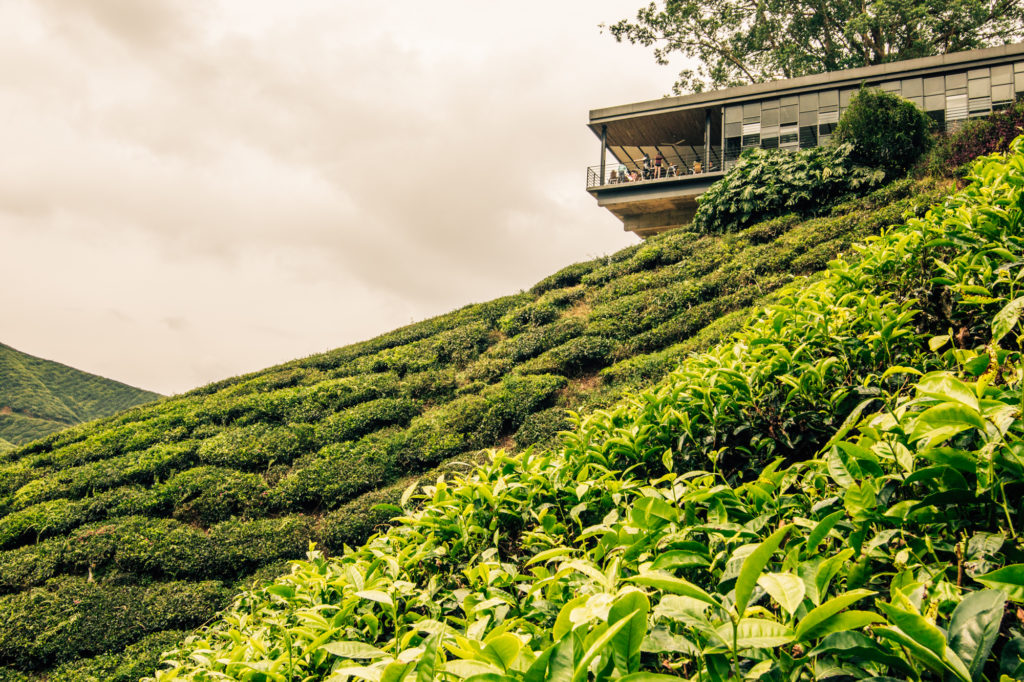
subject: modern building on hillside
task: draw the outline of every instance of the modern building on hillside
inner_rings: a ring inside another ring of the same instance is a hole
[[[809,76],[592,110],[588,126],[600,140],[600,163],[587,169],[587,191],[624,223],[625,229],[644,237],[690,222],[696,209],[696,198],[729,169],[744,150],[752,147],[796,149],[825,144],[853,94],[864,84],[899,94],[923,108],[944,130],[971,117],[986,115],[1024,95],[1024,44],[1015,44]]]

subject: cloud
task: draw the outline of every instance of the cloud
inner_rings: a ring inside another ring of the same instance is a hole
[[[596,24],[622,13],[610,0],[553,4],[531,0],[509,4],[446,2],[340,3],[324,0],[284,3],[226,0],[208,3],[120,0],[12,0],[0,6],[0,70],[8,85],[0,90],[0,143],[6,152],[0,173],[0,293],[8,323],[0,342],[166,393],[371,336],[404,323],[523,288],[557,268],[634,242],[583,190],[584,168],[597,160],[598,143],[584,126],[588,107],[649,97],[669,82],[647,55],[627,51],[597,33]],[[86,330],[76,345],[60,331],[69,325]]]

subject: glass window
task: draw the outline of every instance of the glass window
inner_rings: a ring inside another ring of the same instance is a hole
[[[780,144],[783,146],[788,146],[797,145],[799,138],[799,132],[798,127],[794,125],[795,126],[788,126],[780,128]]]
[[[819,109],[838,108],[839,102],[839,94],[837,90],[830,90],[819,93],[819,98],[818,105]]]
[[[951,90],[956,90],[967,87],[967,77],[966,73],[960,73],[956,74],[950,74],[945,76],[945,86],[947,93]]]
[[[731,106],[726,108],[726,116],[725,120],[726,124],[733,123],[739,123],[743,121],[742,106]]]
[[[818,97],[817,93],[809,93],[807,94],[803,94],[799,96],[799,102],[800,112],[817,111],[818,107]]]
[[[836,123],[839,119],[839,114],[838,109],[832,109],[828,111],[819,111],[818,116],[818,124],[829,123]]]
[[[920,97],[924,94],[923,87],[923,78],[910,78],[902,81],[902,87],[901,92],[902,96],[908,98]]]
[[[987,97],[991,94],[989,78],[985,78],[973,79],[968,81],[968,96],[971,98]]]
[[[801,126],[799,129],[799,144],[800,148],[808,148],[817,146],[817,133],[816,126],[812,125],[813,126]]]
[[[810,112],[800,112],[799,123],[800,126],[813,126],[817,124],[818,113],[815,109]]]
[[[1004,105],[1013,101],[1014,98],[1013,87],[1010,83],[1003,85],[993,85],[992,90],[992,100],[994,106]]]
[[[924,101],[924,109],[929,112],[934,111],[943,111],[945,108],[946,99],[945,94],[933,94],[925,96]]]
[[[742,130],[743,124],[740,122],[735,122],[731,123],[727,123],[725,127],[725,137],[738,137],[742,134]]]
[[[760,102],[755,102],[751,103],[745,103],[743,106],[743,120],[744,124],[756,122],[760,121]]]
[[[824,136],[830,136],[836,127],[836,123],[827,123],[823,124],[819,124],[818,129],[819,137]]]
[[[984,116],[991,113],[992,105],[991,97],[985,96],[987,97],[969,98],[969,111],[971,116]]]
[[[780,108],[780,125],[794,124],[798,124],[798,107],[795,103],[791,105],[787,105]]]
[[[779,147],[779,137],[764,137],[761,141],[761,147],[765,149],[774,149]]]
[[[743,148],[758,146],[760,143],[760,134],[758,133],[747,135],[742,136],[742,144]]]
[[[1002,85],[1011,84],[1013,81],[1013,66],[1008,64],[991,68],[991,81],[993,85]]]
[[[762,109],[762,113],[761,120],[762,126],[779,126],[779,118],[780,110],[776,108],[777,109]]]
[[[946,107],[946,121],[960,120],[966,118],[968,114],[968,105],[967,96],[965,95],[955,95],[947,96]]]
[[[926,96],[933,95],[945,94],[945,85],[943,76],[924,78],[924,93]]]

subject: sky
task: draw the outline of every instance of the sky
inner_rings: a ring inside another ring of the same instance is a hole
[[[634,15],[641,0],[521,0],[517,2],[310,0],[2,0],[0,12],[0,343],[165,395],[351,343],[464,305],[518,292],[563,266],[615,251],[638,241],[585,191],[586,167],[599,163],[600,142],[585,126],[590,109],[656,98],[668,92],[678,69],[657,65],[647,48],[619,44],[598,25]]]

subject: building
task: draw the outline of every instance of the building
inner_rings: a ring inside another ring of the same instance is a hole
[[[897,93],[921,106],[944,129],[970,117],[983,116],[1024,96],[1024,44],[1015,44],[808,76],[592,110],[588,125],[600,140],[600,163],[587,169],[587,191],[623,222],[625,229],[644,237],[690,222],[696,209],[696,198],[734,164],[743,150],[753,147],[795,149],[825,144],[853,94],[864,84]],[[645,170],[644,155],[650,160]]]

